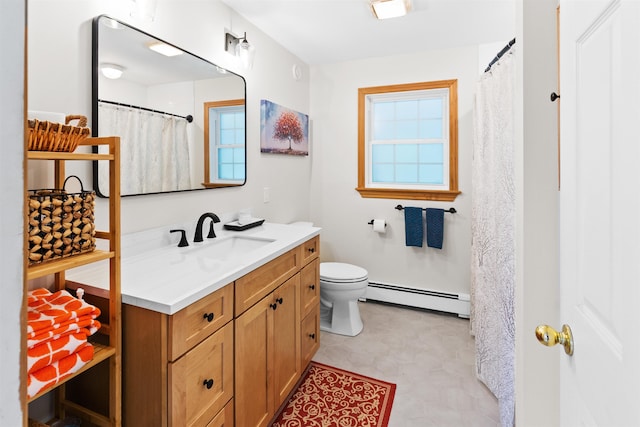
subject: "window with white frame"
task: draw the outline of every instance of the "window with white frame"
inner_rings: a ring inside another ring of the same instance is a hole
[[[358,190],[363,197],[415,199],[453,201],[459,192],[457,186],[457,80],[386,86],[359,89],[359,161]]]
[[[233,101],[213,102],[205,103],[205,154],[205,186],[237,185],[239,183],[244,183],[246,175],[245,160],[245,109],[243,101],[237,102]]]

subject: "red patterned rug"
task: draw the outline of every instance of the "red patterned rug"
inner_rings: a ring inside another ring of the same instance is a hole
[[[387,427],[395,393],[396,385],[326,365],[311,361],[310,367],[305,374],[299,386],[277,418],[271,427]]]

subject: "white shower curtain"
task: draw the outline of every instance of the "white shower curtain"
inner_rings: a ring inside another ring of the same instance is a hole
[[[134,194],[184,190],[192,188],[190,172],[190,159],[187,129],[187,121],[182,118],[121,106],[99,103],[100,135],[116,135],[121,137],[121,194]],[[99,180],[102,189],[108,181],[108,177],[100,175]],[[100,173],[108,173],[107,168],[100,168]]]
[[[474,111],[474,142],[472,166],[472,248],[471,285],[471,331],[475,336],[477,377],[497,396],[502,427],[514,426],[515,400],[515,335],[514,312],[515,256],[514,135],[514,96],[515,70],[514,47],[481,77],[477,84]]]

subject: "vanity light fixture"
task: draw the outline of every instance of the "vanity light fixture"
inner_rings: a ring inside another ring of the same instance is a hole
[[[398,17],[406,15],[411,8],[411,0],[371,0],[370,4],[372,12],[377,19],[385,19]]]
[[[149,44],[148,43],[147,47],[152,50],[165,56],[171,57],[183,54],[183,51],[168,44],[161,42],[153,42]]]
[[[225,36],[225,50],[235,56],[240,58],[240,61],[245,69],[252,69],[255,53],[255,47],[248,42],[245,32],[243,37],[238,37],[226,31]]]
[[[122,76],[124,69],[122,66],[115,64],[108,63],[104,63],[100,65],[100,69],[103,76],[109,79],[114,79],[112,80],[118,79]]]

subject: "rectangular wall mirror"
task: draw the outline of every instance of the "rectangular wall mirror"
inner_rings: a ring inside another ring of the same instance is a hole
[[[244,78],[129,25],[102,14],[93,20],[92,132],[94,136],[116,135],[121,137],[121,195],[126,196],[206,189],[243,185],[246,180],[246,121],[245,114],[246,86]],[[108,167],[100,161],[94,164],[94,188],[99,196],[108,197]]]

